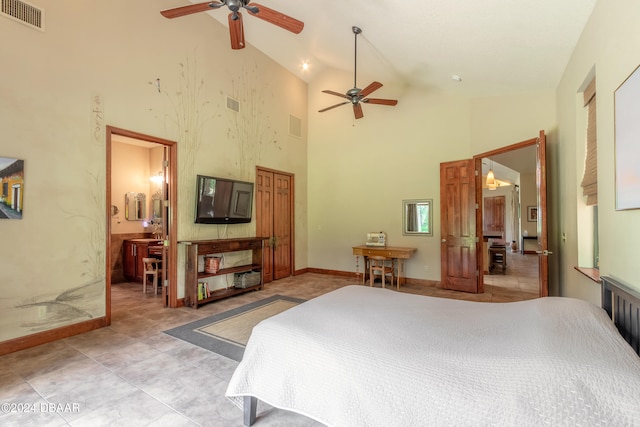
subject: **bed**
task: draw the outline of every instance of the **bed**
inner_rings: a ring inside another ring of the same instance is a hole
[[[639,296],[613,279],[603,278],[603,309],[582,300],[554,297],[509,303],[481,303],[411,295],[390,290],[363,286],[348,286],[313,299],[263,321],[254,328],[241,362],[230,380],[226,395],[244,410],[244,424],[251,425],[256,419],[257,398],[275,407],[298,413],[330,426],[489,425],[640,425]]]

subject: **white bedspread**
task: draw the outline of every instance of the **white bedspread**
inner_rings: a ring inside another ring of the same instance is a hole
[[[396,426],[527,425],[608,426],[640,425],[640,359],[620,336],[602,309],[581,300],[553,297],[513,303],[480,303],[412,295],[389,290],[362,286],[348,286],[311,300],[262,322],[254,328],[242,360],[230,381],[226,394],[242,408],[240,396],[251,395],[273,406],[302,414],[330,426]]]

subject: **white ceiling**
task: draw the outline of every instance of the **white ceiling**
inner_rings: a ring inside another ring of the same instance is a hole
[[[407,0],[401,2],[390,0],[257,0],[261,4],[304,22],[306,27],[297,35],[243,12],[245,40],[308,83],[327,67],[354,73],[354,37],[352,26],[359,26],[363,32],[358,38],[358,86],[362,88],[374,79],[383,83],[390,82],[422,87],[435,91],[453,91],[463,96],[491,96],[542,90],[555,90],[580,34],[592,11],[596,0]],[[206,12],[227,27],[228,10],[223,8]],[[175,8],[189,4],[187,0],[175,0]],[[302,72],[300,64],[307,60],[311,69]],[[459,84],[450,77],[455,74],[463,78]],[[345,85],[345,91],[354,84],[351,78]],[[229,46],[229,39],[219,41]],[[175,19],[191,19],[185,16]],[[190,0],[194,4],[202,1]]]

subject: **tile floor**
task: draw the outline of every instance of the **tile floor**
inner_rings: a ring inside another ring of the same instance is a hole
[[[223,396],[237,362],[166,335],[162,331],[272,295],[279,294],[308,299],[347,285],[355,284],[355,279],[315,274],[305,274],[267,284],[264,290],[245,294],[212,303],[195,310],[189,308],[163,309],[159,297],[150,294],[142,295],[140,284],[125,283],[112,286],[112,325],[108,327],[0,357],[0,425],[5,426],[217,426],[242,426],[242,412]],[[403,292],[480,301],[509,302],[537,297],[537,256],[508,253],[506,274],[485,276],[485,294],[474,295],[409,284],[401,288]],[[259,403],[257,426],[321,426],[313,420]]]

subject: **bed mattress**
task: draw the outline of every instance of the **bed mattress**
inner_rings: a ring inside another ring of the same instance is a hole
[[[640,425],[640,358],[622,338],[602,309],[582,300],[554,297],[509,303],[481,303],[406,294],[391,290],[358,286],[348,286],[313,299],[263,321],[254,328],[241,361],[228,386],[226,395],[241,407],[243,396],[253,396],[273,406],[302,414],[329,426],[498,425]]]

